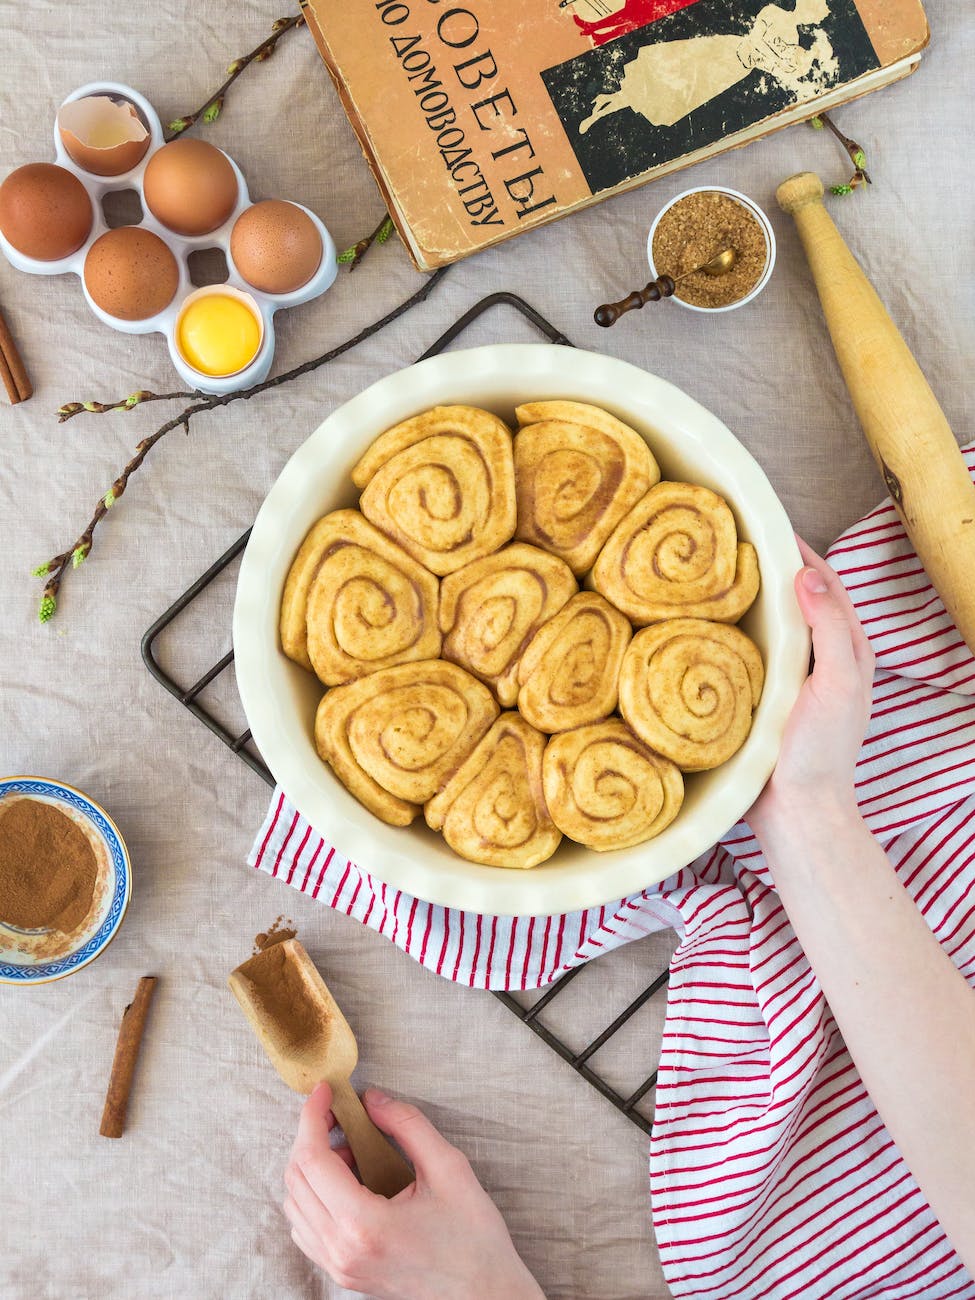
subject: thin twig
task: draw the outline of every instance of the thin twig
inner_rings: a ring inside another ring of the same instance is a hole
[[[167,142],[189,129],[201,116],[207,124],[219,117],[227,92],[244,70],[253,63],[264,61],[274,52],[279,39],[289,31],[305,23],[301,13],[276,20],[272,27],[272,34],[246,55],[233,61],[229,66],[226,80],[196,111],[177,118],[167,124]]]
[[[392,220],[388,213],[384,213],[383,218],[372,232],[366,237],[340,254],[337,259],[340,263],[348,264],[350,271],[354,271],[365,254],[374,242],[381,244],[386,242],[394,228]]]
[[[854,164],[855,172],[848,182],[831,186],[830,191],[833,195],[840,196],[848,195],[863,185],[869,185],[873,183],[866,169],[866,160],[865,151],[857,142],[840,131],[826,113],[821,113],[811,119],[812,125],[818,128],[827,127],[842,146]]]
[[[139,390],[116,402],[107,404],[89,400],[82,402],[73,401],[63,404],[57,411],[58,423],[63,423],[80,414],[86,413],[103,414],[118,410],[131,410],[142,404],[153,401],[162,401],[203,396],[198,390],[156,394],[146,390]]]
[[[34,576],[47,578],[39,610],[40,622],[47,622],[55,614],[58,593],[69,566],[76,568],[86,559],[92,548],[94,530],[126,490],[131,476],[142,464],[151,449],[169,432],[182,426],[188,434],[191,419],[197,414],[241,400],[246,400],[312,372],[350,350],[425,300],[450,268],[442,267],[431,275],[417,291],[380,319],[325,353],[283,373],[245,390],[219,395],[203,395],[137,445],[135,454],[123,469],[110,488],[99,500],[88,524],[73,545],[35,570]],[[118,403],[106,405],[105,410],[127,407],[126,399]]]

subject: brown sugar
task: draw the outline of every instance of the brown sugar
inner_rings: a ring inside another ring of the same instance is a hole
[[[737,200],[726,194],[714,191],[704,191],[688,195],[663,212],[654,233],[652,248],[653,262],[658,275],[667,275],[674,279],[703,265],[726,249],[733,248],[737,256],[736,265],[723,275],[714,277],[700,272],[690,275],[677,286],[675,296],[692,305],[707,308],[727,306],[747,296],[759,281],[767,264],[768,250],[764,229],[753,213]]]
[[[250,982],[255,1000],[274,1023],[280,1036],[282,1050],[296,1050],[305,1046],[321,1032],[327,1022],[326,1012],[309,990],[301,968],[297,961],[289,957],[289,950],[280,944],[274,944],[241,965],[237,971]]]
[[[91,911],[98,873],[96,854],[86,834],[71,818],[52,804],[30,798],[9,798],[0,802],[0,921],[24,930],[54,929],[69,934],[81,926]]]

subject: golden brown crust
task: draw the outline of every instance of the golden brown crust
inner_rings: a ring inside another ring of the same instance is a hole
[[[533,637],[518,664],[518,708],[523,717],[539,730],[550,733],[565,731],[608,717],[616,707],[620,666],[633,631],[626,619],[597,592],[583,591],[573,596]]]
[[[359,507],[365,516],[432,572],[442,576],[496,550],[514,535],[516,515],[511,434],[504,422],[490,412],[472,406],[438,406],[396,425],[376,439],[351,472],[355,485],[363,489]]]
[[[543,781],[546,803],[554,822],[565,835],[599,852],[632,847],[658,835],[677,816],[683,801],[684,787],[680,772],[674,764],[646,746],[618,718],[611,718],[552,737],[543,756]]]
[[[514,440],[514,455],[518,513],[517,538],[561,557],[578,577],[589,570],[614,527],[660,477],[660,471],[644,439],[631,428],[596,406],[568,401],[545,401],[524,404],[515,409],[520,428]]]
[[[624,658],[619,684],[620,712],[633,731],[649,746],[677,764],[684,772],[712,769],[729,759],[746,741],[763,686],[764,670],[759,649],[738,627],[695,619],[672,619],[637,632]]]
[[[444,578],[441,585],[440,626],[445,635],[442,656],[460,664],[493,688],[502,706],[514,705],[518,691],[517,675],[519,659],[532,636],[577,590],[576,580],[563,561],[531,546],[515,543]]]
[[[406,825],[461,765],[496,718],[499,710],[489,690],[458,666],[439,660],[407,663],[377,672],[326,693],[316,716],[316,747],[354,796],[384,821]]]
[[[562,838],[549,814],[542,791],[542,758],[546,738],[514,712],[502,714],[439,794],[424,806],[427,824],[441,832],[452,849],[467,860],[486,865],[520,869],[531,868],[552,857]]]
[[[291,569],[282,606],[282,645],[300,650],[301,597],[305,594],[306,652],[312,668],[325,685],[340,685],[377,670],[408,661],[437,658],[442,644],[437,622],[438,580],[354,510],[339,510],[324,517],[311,532]]]
[[[320,566],[323,555],[334,530],[334,522],[331,515],[327,515],[316,523],[306,536],[291,566],[286,581],[281,605],[279,631],[282,648],[287,656],[308,670],[314,672],[307,648],[307,609],[308,593]]]
[[[739,543],[734,516],[721,496],[699,485],[663,481],[652,488],[618,525],[595,562],[592,578],[594,586],[638,627],[675,617],[692,617],[732,623],[741,618],[757,596],[760,578],[756,552],[749,543]]]

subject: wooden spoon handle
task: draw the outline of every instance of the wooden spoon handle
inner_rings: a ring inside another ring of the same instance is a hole
[[[649,301],[657,301],[673,295],[675,288],[675,282],[671,277],[664,275],[649,283],[642,289],[633,291],[624,299],[618,302],[602,304],[594,311],[594,321],[599,325],[606,328],[614,324],[622,315],[631,310],[640,309]]]
[[[369,1190],[391,1198],[414,1181],[414,1174],[404,1159],[370,1120],[358,1096],[348,1080],[335,1080],[332,1084],[332,1109],[348,1141],[364,1184]]]
[[[780,206],[794,217],[817,288],[836,354],[870,448],[916,551],[955,625],[970,648],[975,650],[975,488],[943,412],[909,348],[824,207],[822,182],[814,173],[802,173],[784,182],[776,192]]]

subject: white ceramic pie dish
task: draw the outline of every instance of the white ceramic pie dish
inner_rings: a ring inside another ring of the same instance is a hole
[[[426,901],[487,914],[553,915],[617,900],[663,880],[703,852],[738,821],[757,796],[773,768],[785,723],[808,669],[809,637],[794,597],[793,577],[801,562],[789,519],[760,466],[719,419],[674,386],[625,362],[566,346],[504,344],[442,354],[385,377],[334,411],[295,452],[272,487],[256,519],[239,574],[233,628],[236,672],[241,698],[257,746],[287,797],[325,838],[378,879]],[[420,818],[408,829],[387,826],[363,808],[318,757],[313,742],[314,713],[324,690],[316,678],[289,660],[279,648],[278,622],[281,593],[293,558],[308,529],[327,511],[358,504],[349,471],[371,442],[389,426],[437,404],[462,403],[486,407],[513,425],[513,408],[522,401],[572,399],[605,407],[645,436],[666,477],[699,483],[724,495],[735,513],[741,537],[756,545],[762,574],[761,594],[740,625],[760,647],[767,668],[764,692],[746,745],[720,769],[687,777],[685,802],[678,818],[656,839],[631,849],[599,854],[565,839],[551,861],[526,872],[487,867],[463,861]]]

